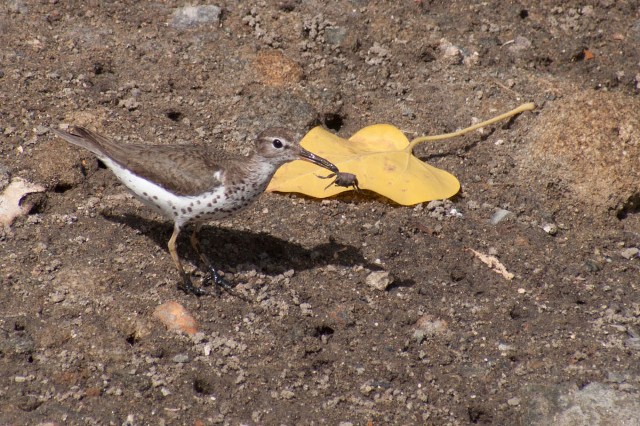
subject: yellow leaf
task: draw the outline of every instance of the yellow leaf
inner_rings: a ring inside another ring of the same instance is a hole
[[[332,162],[342,171],[357,175],[360,188],[374,191],[402,205],[412,205],[427,200],[448,198],[458,192],[460,186],[458,180],[450,174],[429,165],[403,151],[409,146],[409,141],[400,130],[391,125],[377,124],[360,130],[347,141],[320,127],[313,128],[301,141],[301,145],[306,149]],[[326,188],[330,181],[319,179],[318,176],[326,176],[328,171],[308,162],[297,161],[281,166],[268,187],[268,191],[297,192],[319,198],[323,198],[335,195],[349,189],[341,187],[333,186]]]
[[[376,124],[360,130],[347,141],[320,127],[313,128],[302,140],[301,144],[304,148],[328,160],[337,166],[340,171],[356,175],[360,188],[376,192],[402,205],[412,205],[427,201],[448,198],[456,194],[460,188],[458,180],[451,174],[422,162],[412,154],[414,147],[419,143],[457,136],[526,110],[533,109],[533,104],[527,104],[498,117],[451,134],[417,138],[410,142],[402,132],[394,126],[386,124]],[[329,197],[351,189],[328,184],[330,180],[319,179],[318,176],[326,176],[328,171],[308,162],[294,161],[283,166],[276,172],[267,190],[283,192],[296,192],[319,198]]]

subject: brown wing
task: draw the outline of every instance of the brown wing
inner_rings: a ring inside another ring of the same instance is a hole
[[[135,144],[119,144],[105,137],[80,127],[75,127],[72,134],[66,134],[77,140],[73,141],[58,132],[58,134],[71,142],[84,147],[95,153],[98,157],[105,156],[139,176],[146,178],[158,184],[168,191],[181,195],[195,195],[213,189],[222,183],[215,176],[216,172],[224,171],[224,163],[237,161],[236,157],[220,154],[215,157],[202,147],[189,145],[157,145]],[[83,139],[84,143],[78,143],[77,138]]]

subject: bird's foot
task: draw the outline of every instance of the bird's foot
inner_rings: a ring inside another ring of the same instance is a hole
[[[187,294],[191,294],[199,297],[206,295],[211,295],[212,292],[202,287],[198,287],[193,284],[190,278],[187,274],[183,274],[182,281],[178,283],[178,289],[181,290]],[[219,289],[212,294],[219,295]]]
[[[203,280],[203,285],[208,286],[214,285],[218,292],[221,290],[227,291],[226,292],[247,302],[251,302],[248,298],[234,289],[235,285],[230,283],[218,274],[214,267],[210,267]]]
[[[215,286],[222,289],[232,289],[234,286],[225,279],[218,273],[214,267],[208,266],[208,270],[205,275],[203,279],[203,286],[210,286],[214,285]]]

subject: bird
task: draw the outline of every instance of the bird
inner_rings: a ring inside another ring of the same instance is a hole
[[[227,218],[250,205],[264,192],[274,174],[281,165],[296,160],[305,160],[336,173],[340,173],[335,165],[301,147],[289,130],[279,127],[266,129],[257,135],[252,153],[247,156],[238,156],[216,148],[189,144],[171,145],[131,144],[120,143],[80,126],[70,126],[66,131],[51,128],[54,134],[72,144],[90,151],[144,204],[174,223],[173,232],[168,242],[168,251],[181,277],[177,287],[185,292],[199,296],[210,293],[201,286],[195,286],[183,268],[177,249],[177,239],[181,231],[188,225],[194,225],[190,240],[192,246],[208,270],[214,284],[223,288],[229,288],[229,284],[224,280],[202,250],[198,238],[198,233],[205,222]]]

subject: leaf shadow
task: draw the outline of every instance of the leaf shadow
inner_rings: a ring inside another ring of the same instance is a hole
[[[217,268],[224,271],[234,270],[245,265],[251,265],[267,275],[276,275],[291,269],[299,271],[330,264],[338,264],[344,266],[352,266],[361,265],[370,270],[381,270],[380,266],[373,263],[364,258],[359,249],[353,246],[339,243],[332,239],[328,242],[320,244],[308,249],[299,244],[284,240],[266,233],[232,229],[210,225],[204,225],[198,235],[203,250]],[[102,213],[103,218],[113,222],[123,224],[144,234],[168,252],[167,244],[173,230],[172,223],[146,218],[128,213],[121,215]],[[185,226],[178,238],[178,253],[181,259],[191,262],[203,271],[199,257],[191,247],[189,240],[191,229]]]
[[[518,115],[511,117],[499,126],[488,126],[485,132],[476,136],[469,142],[465,141],[465,137],[462,137],[462,144],[450,144],[450,149],[437,153],[424,153],[420,155],[415,156],[422,161],[427,162],[430,160],[454,155],[458,152],[462,151],[466,153],[472,150],[479,144],[489,139],[499,128],[503,130],[509,130],[514,124],[518,116]]]
[[[450,143],[448,148],[437,153],[424,153],[415,156],[422,161],[427,163],[431,160],[452,156],[458,155],[462,152],[467,153],[473,149],[479,144],[487,140],[496,130],[492,128],[487,132],[472,138],[470,141],[463,137],[461,137],[461,142],[455,143]]]

